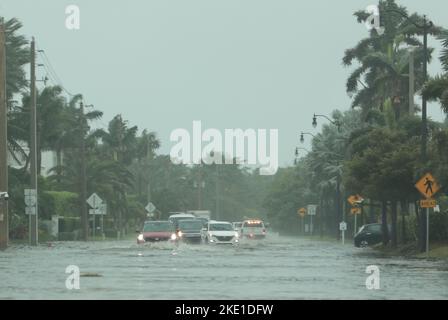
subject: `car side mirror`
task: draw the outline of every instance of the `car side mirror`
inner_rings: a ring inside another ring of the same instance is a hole
[[[137,235],[138,234],[141,234],[142,232],[138,230],[136,230]]]

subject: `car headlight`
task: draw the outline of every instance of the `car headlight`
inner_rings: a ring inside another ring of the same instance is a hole
[[[181,238],[183,237],[183,234],[180,230],[178,233],[178,237]]]
[[[239,237],[239,236],[238,232],[235,232],[235,238],[238,239]]]
[[[173,241],[177,239],[177,238],[176,234],[172,234],[171,236],[171,240],[173,240]]]
[[[143,234],[140,234],[137,239],[140,241],[144,241],[144,238]]]

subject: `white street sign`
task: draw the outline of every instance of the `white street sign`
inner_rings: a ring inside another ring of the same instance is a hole
[[[26,212],[25,210],[26,215],[36,215],[36,207],[32,206],[33,207],[27,207],[25,208]]]
[[[89,214],[92,215],[106,215],[107,209],[107,205],[105,204],[101,204],[98,208],[94,209],[89,209]]]
[[[92,215],[101,215],[101,210],[99,209],[89,209],[89,214]]]
[[[35,206],[37,202],[37,193],[35,189],[25,189],[24,192],[25,199],[24,200],[26,205],[30,207]]]
[[[347,229],[347,223],[345,222],[341,222],[340,225],[340,231],[346,231]]]
[[[34,189],[25,189],[24,191],[24,195],[27,196],[36,196],[37,194],[36,190]]]
[[[317,211],[317,205],[308,205],[307,208],[307,214],[310,216],[315,216]]]
[[[147,206],[145,208],[148,212],[149,213],[153,213],[156,209],[156,208],[153,203],[149,202]]]
[[[94,209],[97,209],[102,203],[102,199],[95,193],[94,193],[87,199],[87,203]]]
[[[27,206],[31,207],[36,205],[37,201],[37,198],[34,196],[25,196],[25,202],[26,206]]]

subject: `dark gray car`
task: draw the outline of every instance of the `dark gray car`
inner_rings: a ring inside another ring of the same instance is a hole
[[[202,238],[201,237],[201,232],[204,224],[203,220],[199,219],[191,219],[187,220],[179,220],[178,223],[178,229],[181,233],[181,237],[180,237],[182,241],[190,243],[201,243]]]

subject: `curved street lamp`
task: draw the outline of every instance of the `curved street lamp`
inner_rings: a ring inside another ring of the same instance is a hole
[[[311,133],[305,132],[301,132],[300,138],[300,142],[303,144],[305,140],[304,139],[304,135],[309,135],[313,137],[313,138],[317,138],[315,137],[317,136]]]
[[[331,123],[336,126],[337,126],[339,133],[341,130],[341,125],[340,121],[336,120],[333,120],[326,116],[327,115],[322,115],[314,114],[312,124],[312,125],[315,129],[317,126],[317,117],[322,117],[326,119]]]

